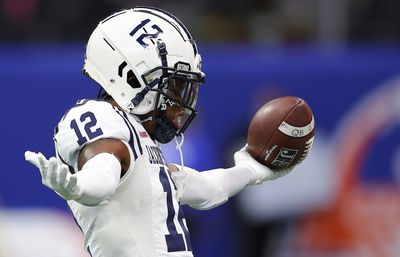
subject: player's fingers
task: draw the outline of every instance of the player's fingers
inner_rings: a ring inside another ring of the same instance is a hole
[[[30,151],[26,151],[24,154],[25,160],[29,162],[38,168],[39,168],[39,163],[38,154],[34,152]]]
[[[82,194],[82,192],[79,186],[78,180],[76,174],[75,174],[71,176],[70,175],[69,181],[67,186],[67,190],[69,195],[71,199],[75,199],[75,200],[80,198]]]
[[[51,158],[50,159],[48,165],[47,173],[44,177],[50,184],[50,185],[53,189],[57,189],[58,187],[57,179],[59,175],[57,160],[53,157]],[[43,174],[42,175],[43,177]]]
[[[42,175],[46,176],[48,167],[48,161],[44,155],[40,153],[38,153],[38,159],[39,167],[38,167],[40,170],[42,174]]]
[[[276,172],[274,172],[278,174],[278,177],[281,177],[286,175],[290,172],[291,172],[294,167],[294,166],[288,169]]]
[[[250,157],[251,158],[250,154],[245,150],[242,147],[242,149],[236,152],[235,152],[234,156],[234,160],[236,164],[237,164],[243,160],[245,160],[245,159]]]
[[[62,187],[65,188],[67,184],[67,175],[69,172],[68,167],[65,165],[61,165],[61,167],[59,167],[59,174],[57,179],[57,183]]]
[[[46,157],[40,152],[37,153],[38,157],[38,158],[42,165],[43,165],[46,169],[48,165],[48,161]]]
[[[73,175],[71,176],[70,176],[66,189],[67,192],[74,193],[76,191],[77,181],[77,177]]]

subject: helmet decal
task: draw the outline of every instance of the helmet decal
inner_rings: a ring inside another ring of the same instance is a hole
[[[192,45],[194,53],[194,55],[198,54],[198,51],[197,46],[191,34],[184,24],[175,16],[172,14],[164,10],[158,8],[146,6],[140,6],[136,8],[143,8],[160,12],[168,16],[173,19],[176,23],[178,23],[188,38],[188,39]],[[177,28],[176,28],[179,32],[180,33],[181,33],[179,29]],[[153,13],[153,15],[157,15],[155,14]],[[176,27],[173,23],[172,25],[173,25]]]
[[[146,38],[150,39],[153,44],[155,44],[155,42],[151,39],[156,39],[159,35],[159,34],[163,33],[162,29],[157,25],[155,24],[150,27],[155,30],[157,31],[154,33],[147,33],[147,31],[144,27],[146,24],[150,22],[150,19],[144,19],[146,20],[142,20],[141,23],[136,26],[129,34],[130,36],[134,36],[142,27],[144,29],[145,33],[141,34],[136,40],[141,46],[146,47],[148,46],[148,43],[144,42],[145,37]]]

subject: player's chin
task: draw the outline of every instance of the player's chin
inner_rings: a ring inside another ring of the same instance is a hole
[[[171,123],[176,130],[179,130],[182,126],[182,116],[180,115],[176,117],[174,117],[176,118],[172,120]]]
[[[185,116],[182,110],[181,110],[176,106],[172,106],[174,107],[169,107],[165,112],[164,114],[167,119],[172,127],[177,131],[183,126],[185,118]]]

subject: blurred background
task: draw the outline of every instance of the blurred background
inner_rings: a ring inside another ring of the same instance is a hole
[[[47,157],[55,154],[52,139],[53,129],[66,110],[79,99],[96,97],[98,86],[81,74],[86,42],[91,32],[100,20],[121,9],[144,4],[169,10],[184,22],[197,40],[207,81],[200,93],[197,118],[187,132],[183,149],[186,164],[200,170],[233,166],[233,153],[245,144],[248,124],[257,109],[270,99],[285,95],[294,95],[305,99],[314,111],[316,126],[315,143],[308,158],[289,175],[279,180],[248,188],[220,207],[207,211],[185,210],[196,257],[396,257],[400,251],[400,47],[400,0],[246,0],[197,1],[57,0],[0,0],[0,71],[3,94],[0,111],[2,140],[0,190],[0,257],[66,257],[89,256],[84,251],[82,236],[65,202],[50,190],[42,186],[39,172],[24,160],[24,150],[42,151]],[[168,161],[178,161],[174,144],[164,146]]]

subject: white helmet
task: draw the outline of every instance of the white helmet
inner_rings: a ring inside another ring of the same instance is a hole
[[[83,72],[97,82],[118,104],[122,108],[133,114],[140,115],[146,114],[161,106],[170,100],[177,102],[188,110],[185,111],[190,113],[184,125],[179,128],[172,129],[175,135],[180,135],[186,128],[196,113],[195,108],[198,90],[198,85],[204,82],[204,74],[201,70],[201,57],[198,52],[197,47],[191,35],[185,26],[177,18],[166,11],[150,7],[137,7],[133,9],[124,10],[114,14],[101,21],[91,35],[87,45]],[[168,89],[169,85],[179,84],[178,89]],[[176,79],[180,79],[180,83],[174,83]],[[175,92],[172,96],[169,92]],[[181,81],[185,82],[183,87]]]

